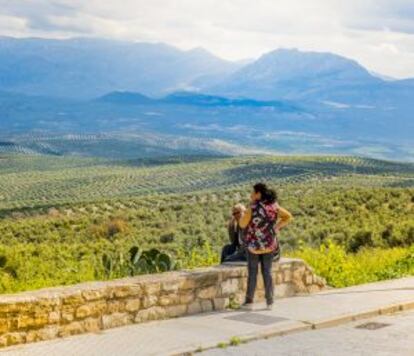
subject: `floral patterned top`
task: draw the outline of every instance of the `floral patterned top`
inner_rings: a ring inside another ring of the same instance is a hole
[[[246,229],[245,242],[248,249],[251,253],[260,254],[273,252],[279,248],[279,246],[274,227],[277,219],[277,204],[265,204],[261,202],[256,202],[252,204],[251,209],[252,217]]]

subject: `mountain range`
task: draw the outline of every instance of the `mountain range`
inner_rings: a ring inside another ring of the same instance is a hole
[[[0,115],[3,137],[7,132],[20,133],[30,130],[67,132],[129,130],[135,131],[150,130],[164,134],[224,140],[282,152],[300,152],[305,141],[306,152],[325,152],[365,154],[378,157],[414,160],[414,119],[414,79],[395,80],[372,73],[355,61],[332,53],[305,52],[294,49],[279,49],[265,54],[256,60],[236,62],[225,61],[200,48],[185,51],[163,44],[136,43],[93,39],[50,40],[40,39],[19,39],[0,37]]]
[[[136,43],[95,39],[76,39],[62,40],[40,39],[20,39],[0,37],[0,90],[11,91],[32,95],[37,95],[82,98],[92,98],[115,90],[136,91],[155,96],[178,90],[189,89],[195,79],[214,83],[216,79],[227,75],[238,69],[242,64],[225,61],[200,48],[187,51],[183,51],[164,44]]]

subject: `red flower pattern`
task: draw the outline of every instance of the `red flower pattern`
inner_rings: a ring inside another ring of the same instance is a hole
[[[274,251],[278,248],[278,243],[274,227],[277,219],[277,204],[264,204],[261,202],[257,202],[251,205],[252,215],[252,219],[247,227],[245,240],[248,249],[253,252],[260,253],[261,251],[265,252]]]

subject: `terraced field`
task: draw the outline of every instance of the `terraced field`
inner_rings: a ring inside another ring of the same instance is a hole
[[[401,276],[414,270],[410,247],[414,242],[414,165],[354,157],[326,156],[247,156],[216,158],[203,156],[114,161],[104,159],[63,156],[15,154],[2,154],[0,160],[0,292],[11,292],[86,281],[122,277],[130,274],[129,250],[136,245],[145,250],[155,248],[170,255],[182,269],[217,264],[221,247],[228,241],[226,225],[232,205],[238,202],[247,203],[252,182],[265,181],[277,189],[280,203],[291,211],[296,219],[281,235],[282,248],[285,254],[304,257],[335,285],[347,285]],[[321,247],[332,243],[336,244],[326,252]],[[112,260],[110,273],[104,262]],[[326,269],[327,265],[341,266],[334,270]]]
[[[203,159],[198,162],[171,163],[174,159],[157,165],[142,161],[110,161],[101,159],[66,157],[9,155],[0,157],[0,211],[22,209],[92,201],[118,197],[128,197],[158,194],[167,194],[187,193],[210,190],[212,191],[239,187],[260,180],[273,182],[277,184],[293,184],[301,182],[318,182],[339,180],[337,184],[365,186],[414,186],[414,165],[353,157],[326,156],[322,157],[303,157],[273,156]]]

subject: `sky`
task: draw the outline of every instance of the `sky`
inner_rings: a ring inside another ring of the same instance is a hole
[[[277,48],[291,48],[331,52],[354,59],[372,71],[396,78],[414,77],[414,0],[115,0],[0,0],[0,36],[59,38],[82,37],[93,37],[151,42],[164,42],[182,49],[202,47],[223,58],[231,60],[252,59]]]

